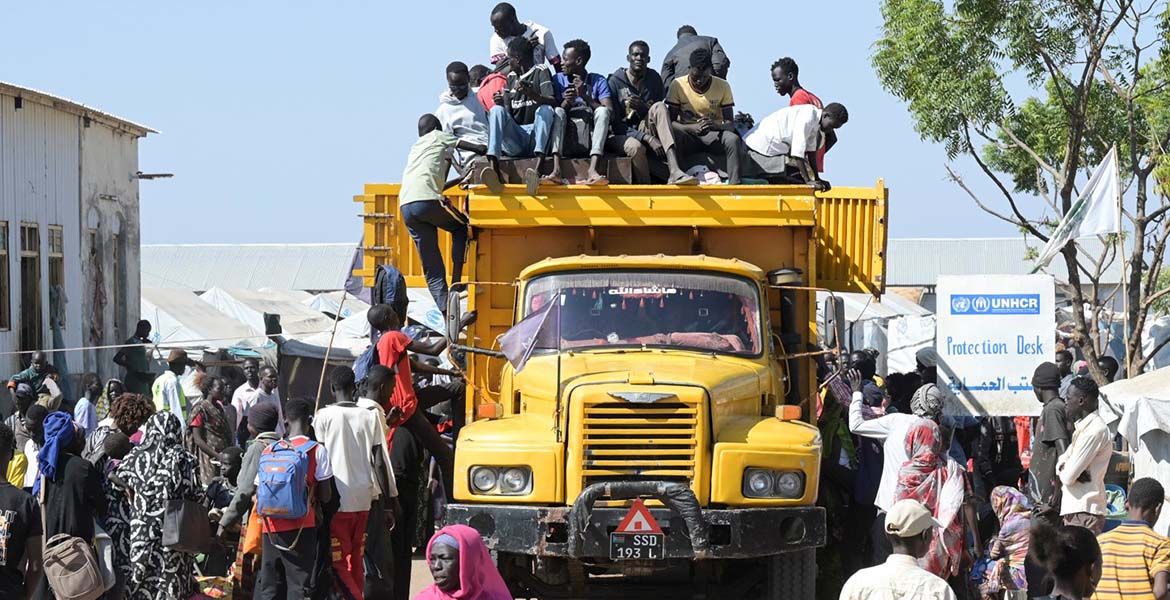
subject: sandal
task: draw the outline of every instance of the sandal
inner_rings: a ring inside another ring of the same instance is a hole
[[[681,177],[671,178],[667,184],[683,186],[694,186],[699,184],[698,180],[693,176],[684,173]]]
[[[609,185],[609,181],[607,177],[603,176],[589,177],[580,183],[587,186],[604,186]]]
[[[503,187],[498,174],[491,167],[485,167],[480,171],[479,176],[480,183],[488,188],[489,191],[493,194],[501,194]]]
[[[528,168],[523,175],[523,180],[525,184],[528,195],[536,195],[538,191],[541,179],[539,172],[533,168]]]

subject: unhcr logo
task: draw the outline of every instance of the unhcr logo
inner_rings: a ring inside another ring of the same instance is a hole
[[[950,307],[951,315],[1040,315],[1040,294],[956,294],[951,296]]]

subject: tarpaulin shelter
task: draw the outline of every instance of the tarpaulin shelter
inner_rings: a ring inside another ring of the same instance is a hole
[[[196,360],[205,351],[236,347],[261,347],[268,341],[244,323],[226,315],[192,293],[184,290],[142,287],[141,291],[140,308],[141,318],[150,321],[153,327],[151,338],[162,349],[183,348]]]
[[[1150,477],[1164,483],[1170,480],[1170,368],[1162,368],[1127,380],[1117,381],[1101,388],[1103,398],[1100,413],[1108,422],[1113,418],[1111,412],[1120,409],[1121,413],[1117,425],[1117,430],[1128,443],[1132,453],[1132,465],[1134,478]],[[1154,529],[1163,535],[1170,533],[1170,499],[1165,499],[1161,515]]]
[[[871,295],[858,293],[837,293],[844,303],[848,347],[854,350],[873,348],[879,351],[876,371],[883,376],[889,373],[913,371],[915,367],[914,354],[922,347],[933,346],[935,334],[935,317],[929,310],[897,294],[887,293],[879,300],[875,300]],[[824,300],[829,296],[829,292],[818,292],[818,313],[822,309]]]
[[[304,301],[312,296],[302,291],[265,288],[257,290],[212,288],[198,297],[227,316],[245,324],[255,333],[264,333],[269,330],[265,320],[278,316],[283,337],[291,339],[312,335],[332,329],[332,319],[306,305]]]
[[[370,305],[360,298],[342,291],[331,291],[314,295],[303,302],[315,311],[325,313],[330,316],[337,315],[344,319],[367,310]],[[342,301],[343,294],[345,294],[344,305]]]

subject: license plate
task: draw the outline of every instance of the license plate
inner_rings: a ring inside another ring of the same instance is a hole
[[[610,559],[615,560],[660,560],[665,558],[664,543],[665,535],[661,533],[615,533],[610,533]]]

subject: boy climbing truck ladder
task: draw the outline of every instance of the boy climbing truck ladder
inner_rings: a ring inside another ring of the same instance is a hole
[[[887,191],[880,180],[874,187],[815,192],[807,185],[678,186],[658,185],[557,186],[529,196],[523,185],[508,184],[497,195],[480,186],[446,189],[446,198],[467,215],[475,233],[468,246],[465,280],[452,286],[446,315],[453,356],[466,362],[466,423],[456,439],[453,498],[444,520],[477,528],[497,558],[501,574],[516,596],[541,598],[702,597],[813,600],[816,573],[815,549],[826,542],[825,515],[817,503],[822,442],[816,426],[817,291],[883,293]],[[426,283],[397,214],[397,184],[369,184],[356,199],[365,209],[364,264],[354,272],[371,285],[378,265],[395,264],[414,288]],[[820,332],[831,346],[841,339],[843,325],[834,319],[834,328]],[[823,313],[835,317],[841,304],[832,296]]]

